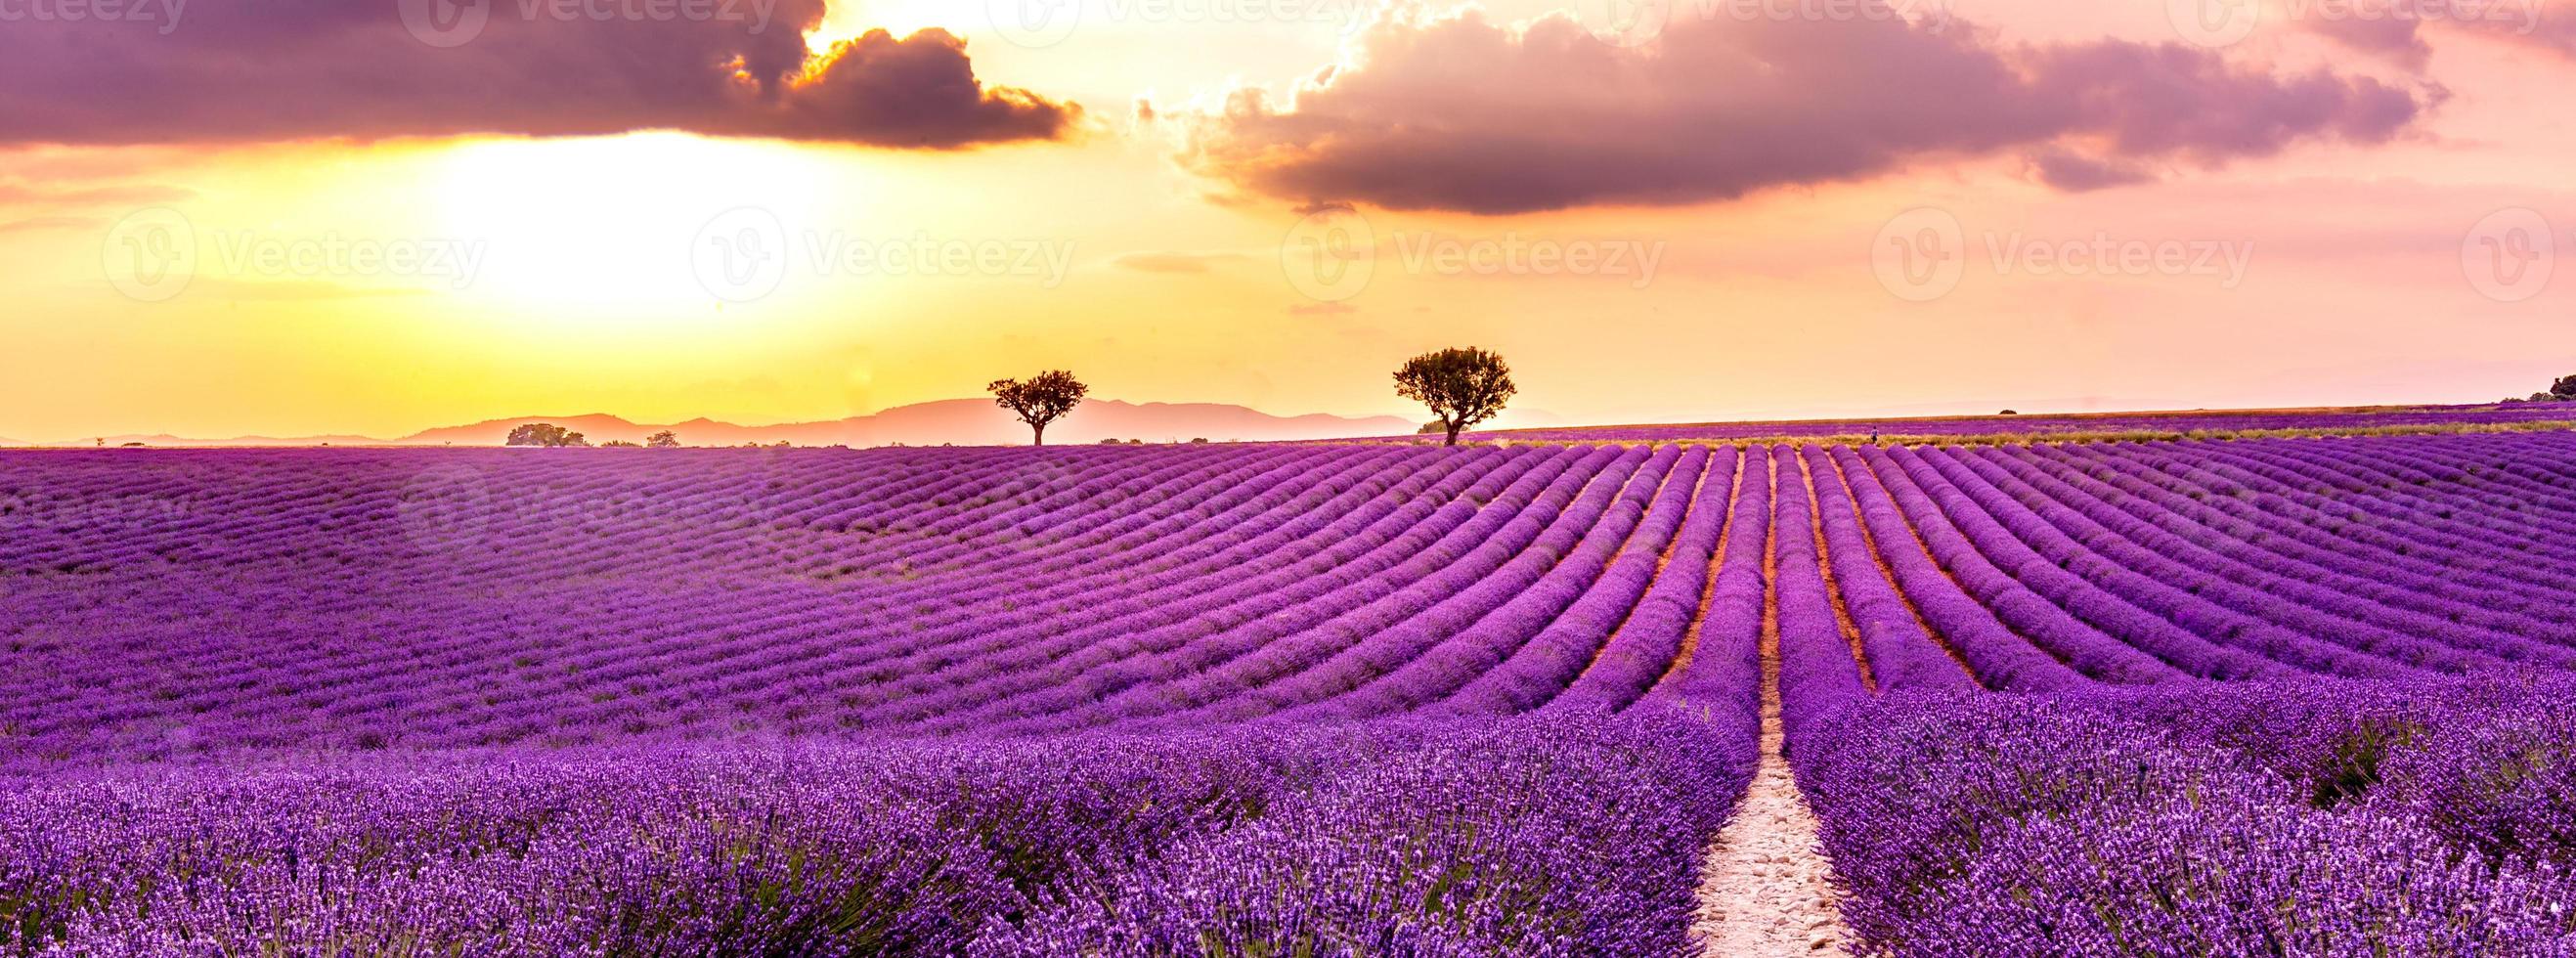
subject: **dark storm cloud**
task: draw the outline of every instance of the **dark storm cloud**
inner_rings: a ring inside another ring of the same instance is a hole
[[[980,84],[962,41],[937,29],[898,39],[880,30],[810,57],[804,39],[825,13],[821,0],[438,0],[172,0],[168,7],[132,6],[147,13],[115,18],[16,17],[0,23],[0,143],[132,144],[489,134],[543,137],[670,129],[722,135],[939,149],[1064,136],[1079,110],[1022,90]]]

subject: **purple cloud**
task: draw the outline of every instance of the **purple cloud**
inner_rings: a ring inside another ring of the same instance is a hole
[[[0,143],[134,144],[487,134],[541,136],[592,135],[650,129],[928,149],[1064,137],[1080,110],[1019,89],[983,86],[976,78],[962,40],[935,28],[898,39],[880,30],[811,56],[804,37],[822,21],[824,0],[691,0],[658,5],[591,5],[501,0],[193,0],[165,29],[140,21],[20,21],[0,30]],[[674,16],[596,16],[597,10],[676,11]]]
[[[1381,21],[1364,34],[1356,65],[1326,70],[1282,104],[1255,90],[1237,91],[1220,114],[1198,118],[1182,159],[1196,169],[1246,192],[1307,204],[1351,200],[1391,208],[1504,214],[1598,205],[1676,205],[1727,199],[1765,188],[1861,179],[1925,162],[2020,151],[2060,188],[2089,189],[2142,179],[2148,163],[2213,167],[2313,139],[2376,144],[2397,135],[2428,107],[2430,96],[2369,79],[2318,72],[2283,74],[2231,64],[2207,49],[2110,41],[2052,45],[2004,45],[1955,20],[1941,30],[1885,16],[1844,21],[1714,18],[1676,21],[1654,45],[1626,49],[1604,44],[1571,20],[1551,16],[1514,31],[1471,11],[1449,19]]]
[[[2149,181],[2155,178],[2150,172],[2135,166],[2081,155],[2069,151],[2050,149],[2034,153],[2030,158],[2031,171],[2039,182],[2064,192],[2084,192]]]

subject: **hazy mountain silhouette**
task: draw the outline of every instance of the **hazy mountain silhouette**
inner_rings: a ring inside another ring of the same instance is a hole
[[[951,399],[895,407],[877,413],[829,421],[749,426],[700,418],[669,424],[639,423],[608,414],[511,417],[427,430],[393,439],[346,435],[283,438],[260,436],[208,439],[161,435],[105,436],[110,448],[134,441],[153,446],[453,445],[498,446],[519,424],[547,422],[581,433],[593,444],[616,440],[639,442],[667,428],[687,446],[724,446],[785,441],[799,446],[966,445],[1026,444],[1030,430],[987,399]],[[1320,414],[1278,416],[1237,405],[1210,403],[1132,403],[1116,400],[1092,400],[1048,428],[1048,442],[1057,445],[1087,444],[1110,438],[1166,442],[1203,438],[1213,441],[1277,441],[1399,435],[1413,432],[1417,424],[1396,416],[1349,417]],[[94,440],[84,439],[47,445],[88,447]]]

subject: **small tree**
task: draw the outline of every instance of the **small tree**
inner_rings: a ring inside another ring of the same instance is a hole
[[[1508,366],[1498,354],[1471,347],[1446,349],[1411,358],[1394,374],[1398,395],[1424,403],[1435,416],[1446,435],[1445,445],[1455,446],[1460,431],[1495,416],[1516,392]]]
[[[1042,373],[1025,381],[1005,379],[991,382],[987,388],[996,397],[996,405],[1013,411],[1021,421],[1033,427],[1033,445],[1043,445],[1043,436],[1047,425],[1069,412],[1083,401],[1088,387],[1067,371],[1056,370]]]
[[[526,446],[551,448],[585,446],[590,445],[583,435],[549,423],[528,423],[513,429],[505,443],[510,446]]]
[[[2549,396],[2555,400],[2566,401],[2576,401],[2576,375],[2569,375],[2556,380],[2549,391]]]
[[[645,445],[650,448],[676,448],[681,445],[675,433],[670,430],[664,430],[647,437]]]

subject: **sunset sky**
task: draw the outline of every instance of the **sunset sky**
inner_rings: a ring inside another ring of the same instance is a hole
[[[1446,345],[1485,345],[1509,357],[1522,388],[1513,423],[2497,400],[2575,371],[2576,244],[2576,6],[2227,0],[1677,1],[1393,5],[1347,0],[490,0],[0,0],[0,436],[37,442],[117,433],[390,435],[502,415],[607,412],[638,420],[810,421],[980,393],[987,380],[1063,366],[1118,400],[1236,402],[1276,413],[1417,414],[1388,384],[1402,357]]]

